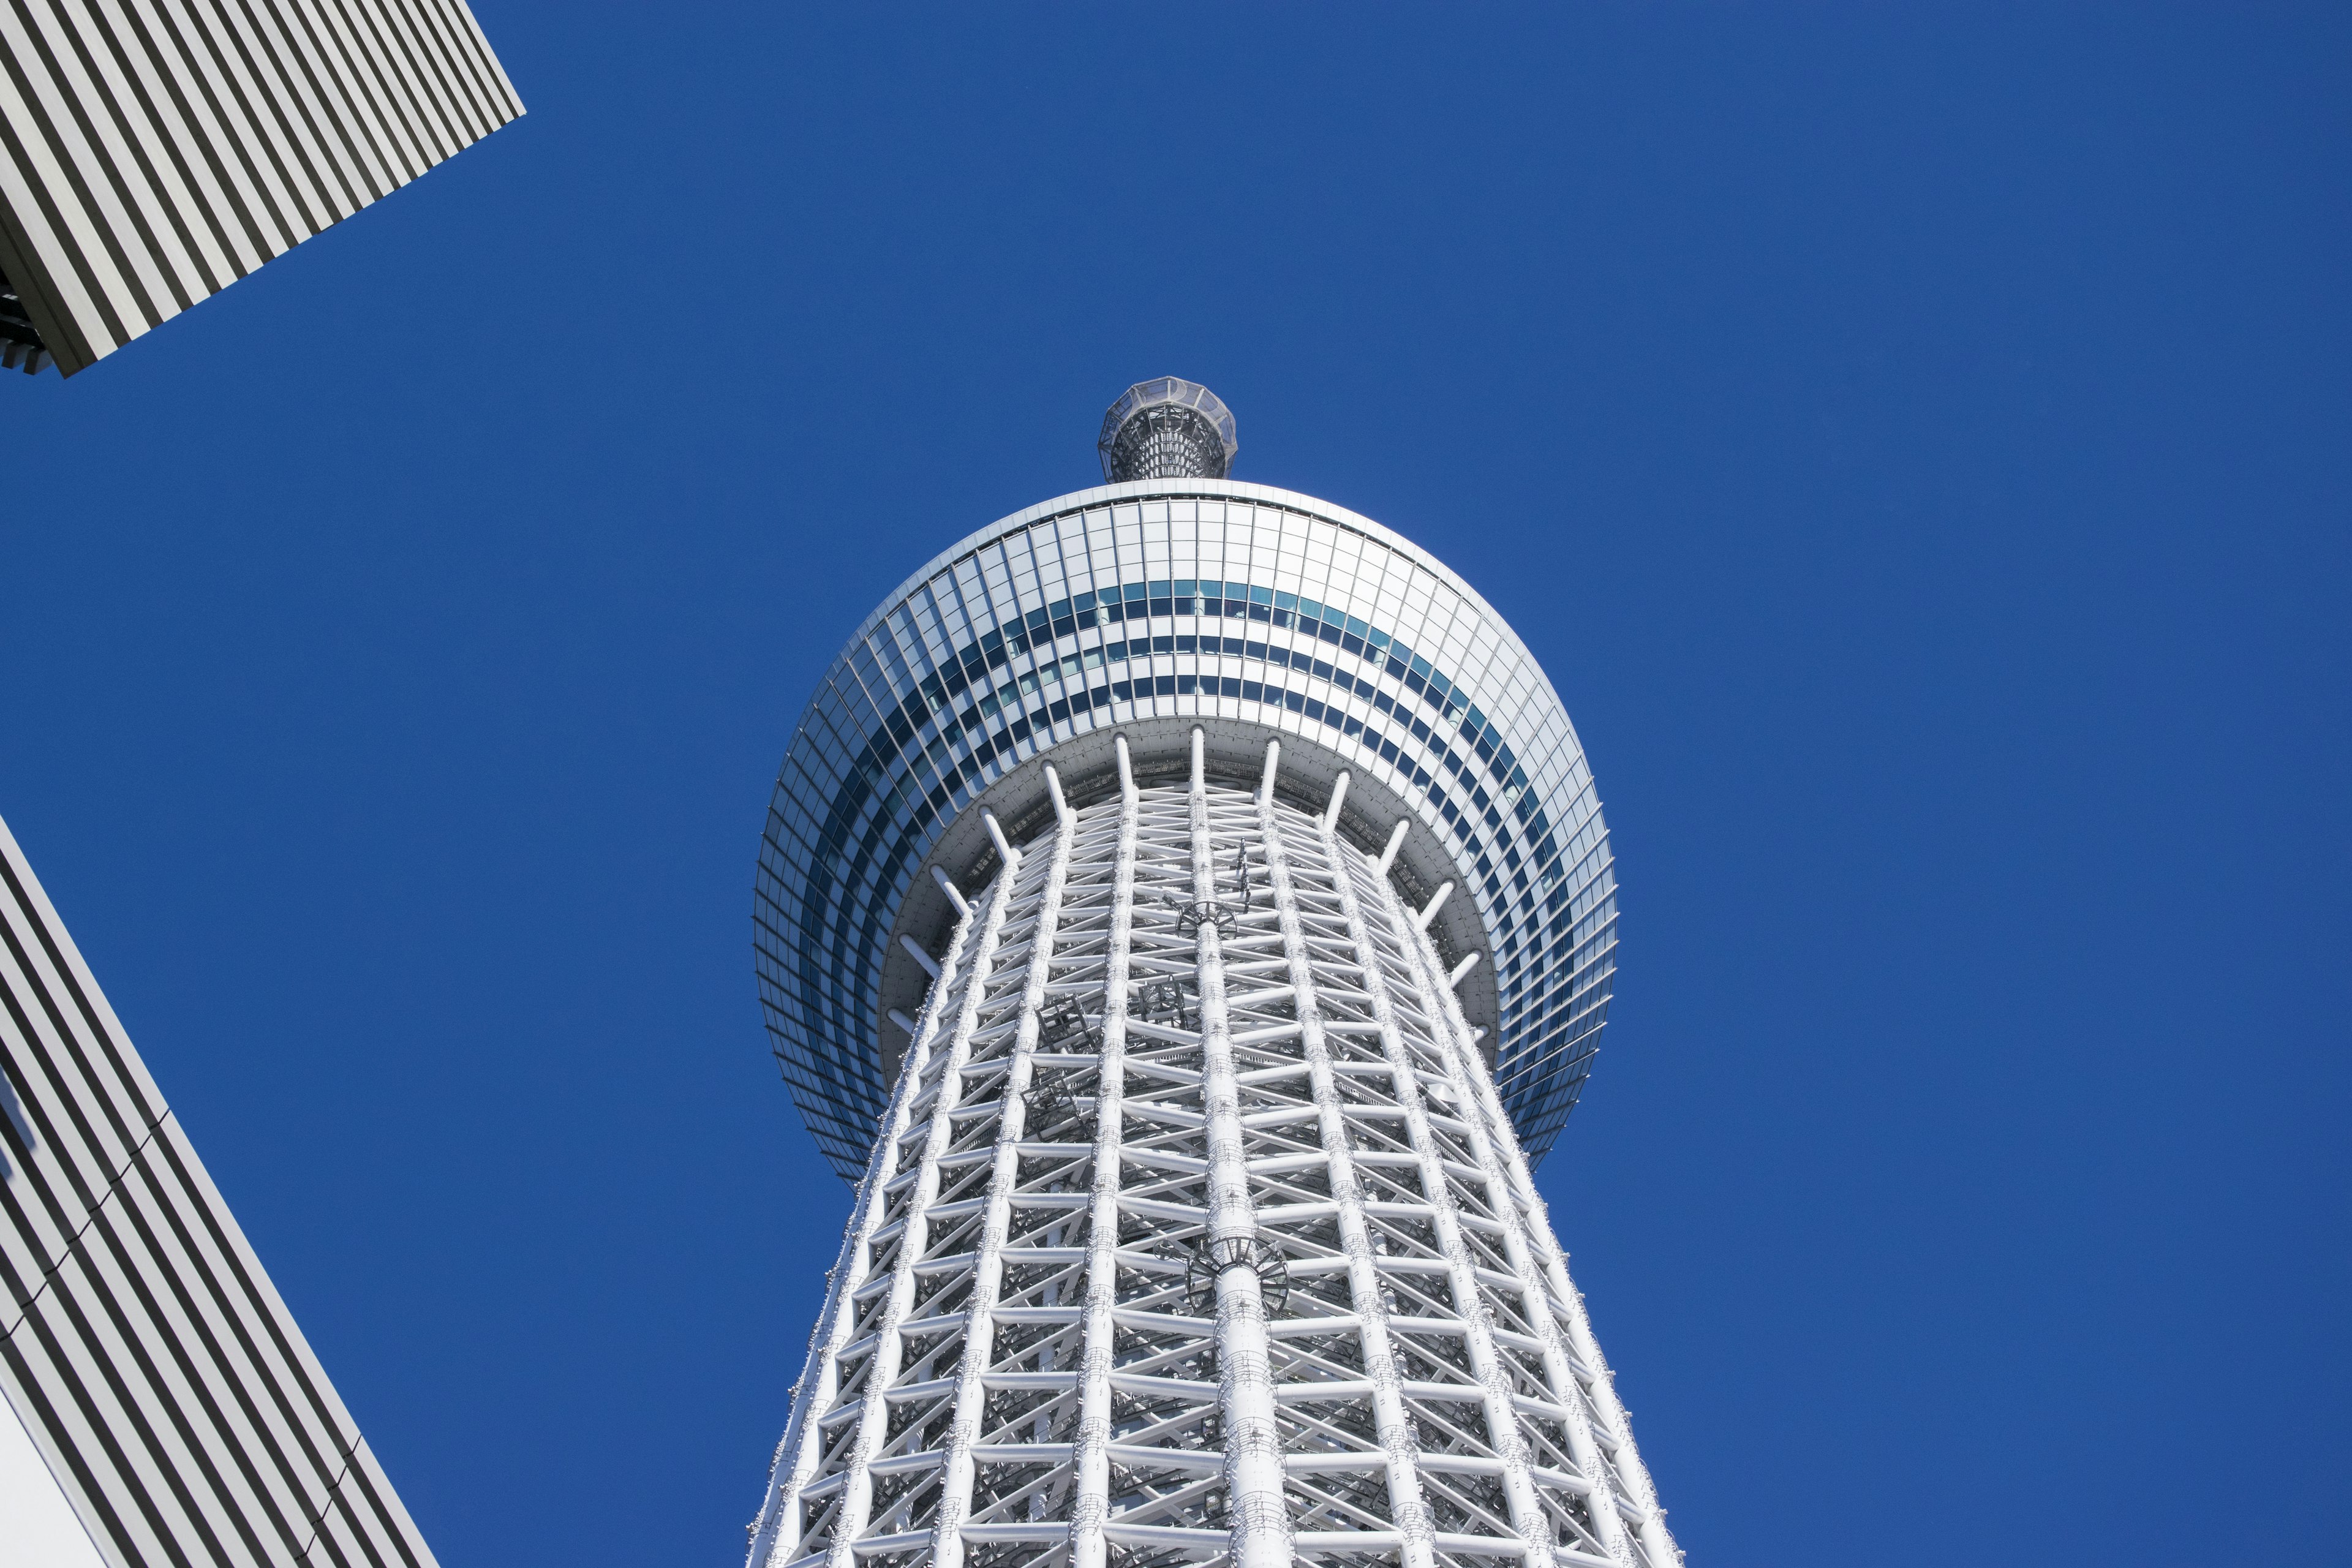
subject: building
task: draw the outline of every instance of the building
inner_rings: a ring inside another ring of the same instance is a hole
[[[0,365],[33,374],[51,363],[71,375],[519,117],[524,110],[463,0],[280,0],[231,6],[190,0],[22,0],[0,12]]]
[[[1321,1563],[1609,1563],[1668,1568],[1679,1559],[1530,1173],[1578,1097],[1604,1018],[1615,945],[1614,878],[1591,776],[1556,693],[1510,627],[1458,577],[1389,529],[1314,498],[1229,480],[1234,420],[1206,389],[1171,378],[1131,388],[1104,421],[1104,487],[1045,502],[963,539],[914,574],[861,625],[806,710],[782,771],[762,850],[755,920],[761,992],[782,1070],[817,1142],[858,1195],[751,1542],[752,1565]]]
[[[109,1005],[5,824],[0,824],[0,1568],[434,1568],[435,1561]]]

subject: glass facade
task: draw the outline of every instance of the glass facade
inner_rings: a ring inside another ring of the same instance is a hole
[[[1314,739],[1405,799],[1450,851],[1486,929],[1499,1000],[1496,1082],[1531,1160],[1546,1152],[1580,1093],[1607,1011],[1615,948],[1614,881],[1605,827],[1581,747],[1549,681],[1505,622],[1458,577],[1391,530],[1328,503],[1265,486],[1187,479],[1108,486],[1048,501],[968,537],[903,584],[849,640],[803,714],[781,772],[763,839],[755,901],[755,942],[762,1009],[784,1077],[820,1148],[848,1179],[864,1169],[887,1095],[876,1026],[882,953],[904,892],[949,821],[1006,771],[1082,733],[1147,717],[1213,715]]]

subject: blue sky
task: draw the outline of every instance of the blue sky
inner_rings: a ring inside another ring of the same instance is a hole
[[[1624,891],[1619,998],[1593,1085],[1541,1175],[1680,1538],[1696,1564],[2340,1563],[2347,1529],[2352,952],[2347,500],[2352,28],[2335,7],[1801,7],[802,9],[478,3],[530,116],[71,383],[0,378],[10,456],[0,523],[1,808],[444,1563],[735,1563],[846,1210],[766,1057],[749,962],[751,867],[768,789],[805,693],[866,607],[947,541],[1093,479],[1101,408],[1140,376],[1202,379],[1237,411],[1243,478],[1325,495],[1427,543],[1515,621],[1576,718],[1610,811]]]

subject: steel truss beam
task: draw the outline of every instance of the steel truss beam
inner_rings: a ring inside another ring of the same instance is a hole
[[[1208,782],[1196,731],[1189,784],[1139,788],[1123,739],[1117,795],[1074,810],[1053,780],[1055,821],[1024,847],[1000,841],[998,876],[963,908],[919,1019],[865,1179],[751,1543],[751,1568],[1037,1568],[1527,1563],[1535,1568],[1676,1568],[1677,1552],[1544,1207],[1425,926],[1435,910],[1405,908],[1381,864],[1338,836],[1339,799],[1318,817],[1276,798],[1277,746],[1255,793]]]

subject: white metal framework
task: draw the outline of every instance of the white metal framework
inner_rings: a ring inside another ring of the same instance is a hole
[[[872,1153],[751,1542],[752,1568],[1177,1565],[1548,1563],[1671,1568],[1679,1556],[1473,1029],[1427,931],[1452,884],[1412,910],[1388,875],[1406,824],[1375,854],[1342,834],[1345,773],[1318,813],[1279,792],[1280,742],[1269,735],[1255,791],[1212,780],[1192,730],[1189,778],[1150,768],[1118,738],[1116,791],[1077,805],[1047,763],[1052,809],[1033,838],[1016,847],[991,816],[996,873],[978,894],[946,888],[959,912],[942,956],[916,953],[933,976]]]

